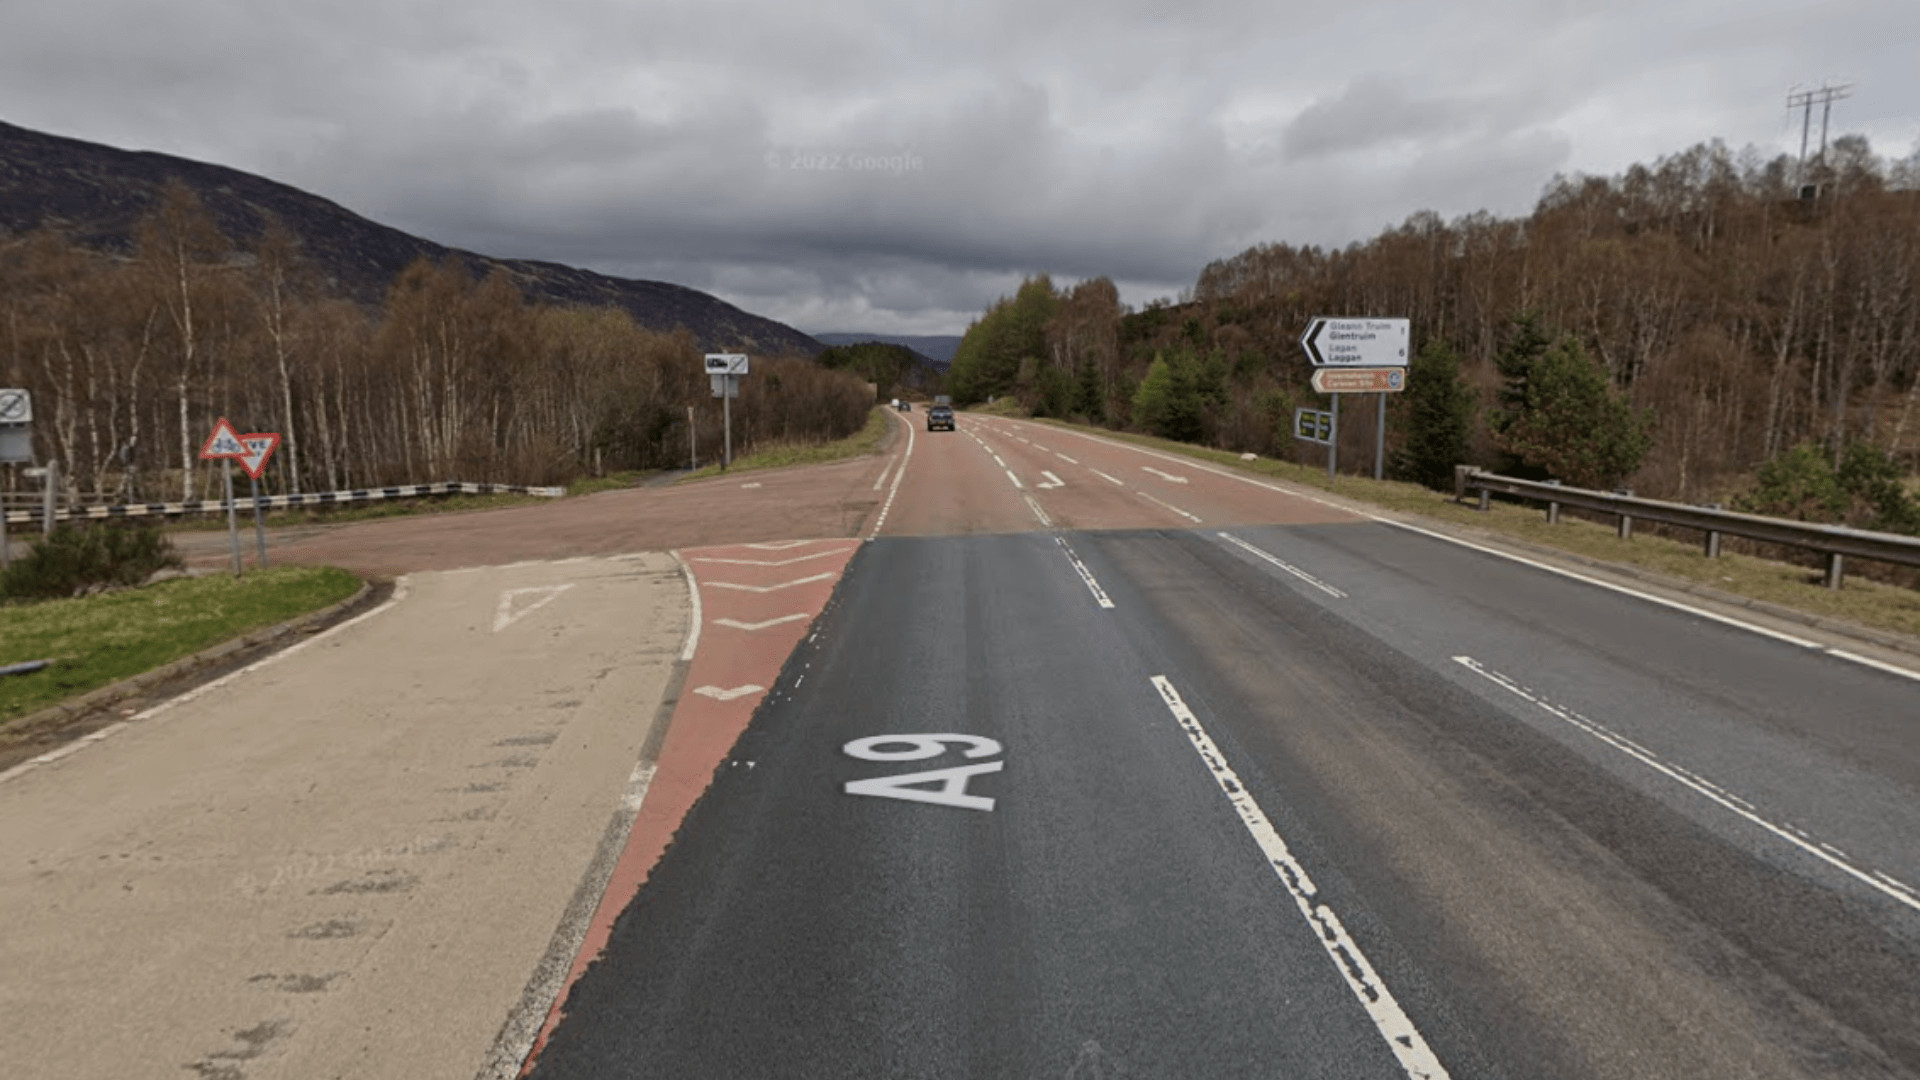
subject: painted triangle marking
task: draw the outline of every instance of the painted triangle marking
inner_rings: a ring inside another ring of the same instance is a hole
[[[761,586],[724,582],[704,582],[708,587],[731,589],[759,593],[768,593],[799,585],[830,579],[835,575],[831,571],[774,585]]]
[[[532,612],[552,602],[561,593],[573,587],[573,582],[555,586],[539,586],[502,590],[493,626],[493,632],[497,633]],[[537,594],[540,598],[516,607],[516,600]]]
[[[729,689],[723,689],[719,687],[710,685],[697,688],[694,692],[718,701],[727,702],[754,693],[763,691],[764,687],[754,684],[746,684]]]
[[[751,632],[757,631],[794,621],[809,619],[811,615],[803,612],[788,615],[754,623],[748,623],[728,618],[719,618],[712,620],[713,624]]]
[[[1044,489],[1049,489],[1063,487],[1065,482],[1052,472],[1043,470],[1041,475],[1046,478],[1046,482],[1037,484],[1035,488]]]

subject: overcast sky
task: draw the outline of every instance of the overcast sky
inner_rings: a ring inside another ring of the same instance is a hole
[[[1555,172],[1612,173],[1707,139],[1797,152],[1800,126],[1784,107],[1792,86],[1851,81],[1855,96],[1835,105],[1834,131],[1866,133],[1882,155],[1906,156],[1920,135],[1920,2],[1447,0],[989,0],[981,2],[726,0],[5,0],[0,6],[0,121],[128,148],[159,150],[257,172],[335,200],[363,215],[448,245],[690,285],[811,332],[956,333],[1027,273],[1045,271],[1064,283],[1105,273],[1134,305],[1190,287],[1204,263],[1265,241],[1340,245],[1369,237],[1417,212],[1525,214]]]

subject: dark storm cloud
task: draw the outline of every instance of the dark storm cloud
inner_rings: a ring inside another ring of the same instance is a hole
[[[1851,107],[1882,150],[1901,151],[1920,133],[1920,79],[1908,53],[1920,34],[1920,5],[1691,0],[1608,5],[1516,0],[1297,2],[1230,0],[942,4],[561,0],[537,6],[500,0],[302,3],[225,0],[13,0],[0,39],[0,119],[117,145],[164,150],[266,173],[445,244],[686,283],[810,330],[955,331],[1026,273],[1114,277],[1133,303],[1189,286],[1204,263],[1260,241],[1347,244],[1420,211],[1525,213],[1555,171],[1614,171],[1714,136],[1775,152],[1797,139],[1782,102],[1789,83],[1841,76],[1860,83]]]

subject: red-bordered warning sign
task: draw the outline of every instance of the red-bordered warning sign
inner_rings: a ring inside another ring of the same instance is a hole
[[[215,460],[225,458],[242,458],[247,454],[247,448],[237,431],[223,415],[217,422],[209,438],[199,453],[200,459]]]
[[[267,462],[281,442],[281,435],[277,433],[251,433],[239,437],[244,446],[244,452],[234,458],[252,479],[258,479],[262,476]]]

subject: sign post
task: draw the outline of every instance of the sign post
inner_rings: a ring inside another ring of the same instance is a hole
[[[1330,426],[1331,434],[1328,442],[1327,467],[1328,480],[1330,485],[1336,480],[1339,421],[1339,407],[1340,397],[1337,393],[1332,395],[1330,414],[1331,418]]]
[[[259,482],[268,461],[281,442],[281,436],[277,433],[250,433],[240,438],[247,451],[237,459],[248,474],[253,505],[259,566],[268,566],[267,544],[261,503]]]
[[[1403,318],[1341,318],[1315,317],[1299,341],[1313,367],[1313,389],[1331,395],[1336,436],[1340,394],[1374,392],[1378,397],[1373,479],[1383,479],[1386,412],[1386,394],[1404,390],[1410,338],[1410,320]],[[1330,445],[1328,460],[1330,482],[1334,478],[1336,447]]]
[[[30,391],[18,388],[0,389],[0,463],[11,464],[32,463],[32,411]],[[0,493],[0,569],[10,565],[10,542],[6,533],[4,495]]]
[[[212,433],[200,451],[199,457],[203,460],[221,460],[223,465],[223,480],[229,527],[232,569],[235,577],[242,576],[241,548],[237,530],[237,514],[233,499],[232,460],[247,455],[247,447],[229,421],[224,416],[219,418]]]
[[[731,353],[717,353],[704,355],[705,370],[712,379],[714,395],[723,399],[723,471],[731,465],[730,401],[738,395],[738,378],[749,373],[749,359],[747,354]]]

